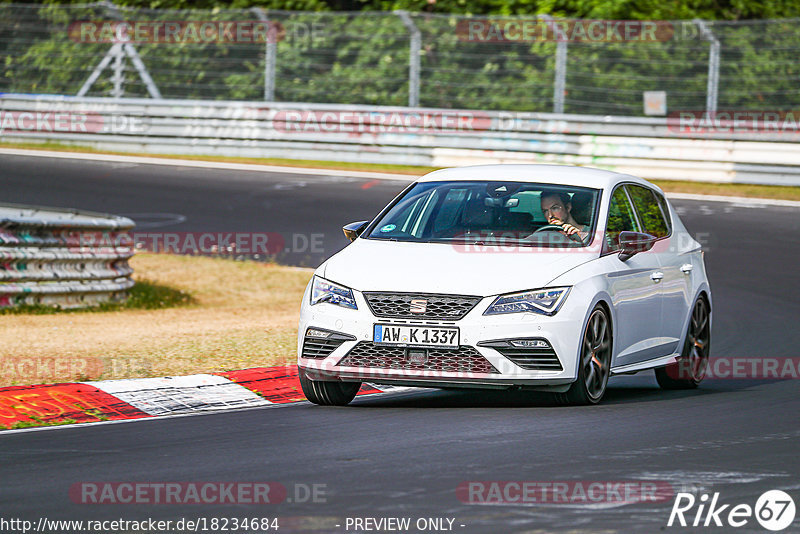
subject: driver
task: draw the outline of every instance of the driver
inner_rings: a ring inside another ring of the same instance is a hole
[[[583,240],[588,236],[589,228],[578,223],[573,217],[571,213],[572,209],[572,205],[570,201],[570,197],[567,193],[551,192],[543,192],[540,197],[541,209],[548,223],[552,225],[561,226],[565,234],[569,236],[576,236]]]

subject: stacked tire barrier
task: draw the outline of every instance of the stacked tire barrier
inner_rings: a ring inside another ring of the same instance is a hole
[[[718,119],[707,125],[691,120],[688,127],[673,119],[540,113],[264,102],[89,98],[0,94],[0,136],[10,142],[55,142],[112,151],[202,155],[418,165],[438,167],[493,163],[561,163],[590,166],[656,179],[800,186],[800,116],[782,121],[776,130]]]
[[[88,307],[105,302],[119,302],[127,299],[127,291],[134,283],[130,276],[133,271],[127,262],[134,252],[130,240],[119,237],[135,226],[133,221],[124,217],[96,213],[12,205],[0,205],[0,308],[23,305],[39,305],[66,308]]]

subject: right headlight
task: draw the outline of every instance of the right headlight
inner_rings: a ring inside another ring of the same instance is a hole
[[[313,282],[310,299],[310,304],[313,305],[325,302],[351,309],[357,309],[357,305],[351,289],[319,277],[315,276]]]
[[[528,312],[551,316],[558,312],[570,290],[570,287],[557,287],[553,288],[545,288],[498,296],[482,315],[489,315]]]

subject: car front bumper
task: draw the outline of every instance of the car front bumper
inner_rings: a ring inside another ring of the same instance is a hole
[[[353,291],[359,309],[354,310],[326,303],[311,306],[307,289],[302,305],[298,336],[298,365],[311,380],[365,381],[380,384],[429,387],[525,388],[564,391],[577,377],[577,357],[586,308],[582,306],[577,295],[570,295],[556,315],[548,316],[531,313],[521,313],[486,316],[482,315],[496,297],[485,297],[459,321],[383,318],[374,315],[361,292]],[[406,348],[389,350],[372,342],[375,323],[394,325],[413,325],[459,327],[460,345],[458,351],[438,350],[430,352],[426,364],[408,364]],[[531,369],[517,363],[496,348],[481,346],[488,342],[521,339],[541,339],[548,342],[561,369]],[[349,339],[337,341],[338,346],[324,356],[304,357],[304,345],[309,327],[335,333],[335,337]],[[378,356],[360,359],[354,366],[352,355],[366,353]],[[472,362],[482,359],[490,365],[478,365],[478,372],[465,358]],[[432,360],[445,361],[441,366]]]

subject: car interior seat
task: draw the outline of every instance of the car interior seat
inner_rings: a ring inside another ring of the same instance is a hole
[[[591,223],[592,215],[592,203],[593,195],[588,192],[576,192],[571,198],[571,203],[572,207],[571,214],[575,221],[583,225],[588,225]]]

